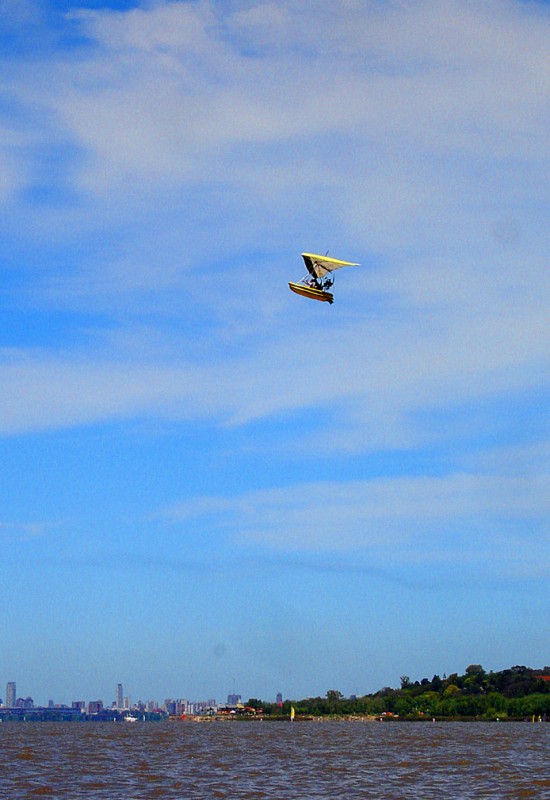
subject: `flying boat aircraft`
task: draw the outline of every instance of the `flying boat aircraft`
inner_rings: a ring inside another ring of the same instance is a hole
[[[333,294],[329,291],[334,282],[333,272],[338,269],[349,266],[358,266],[358,263],[343,261],[326,256],[308,253],[301,253],[302,257],[305,263],[308,273],[299,283],[289,282],[289,288],[294,292],[305,297],[333,304]]]

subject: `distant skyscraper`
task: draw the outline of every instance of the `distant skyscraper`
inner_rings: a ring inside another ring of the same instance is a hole
[[[122,684],[118,682],[117,686],[116,695],[116,708],[121,709],[124,707],[123,688]]]
[[[16,682],[8,682],[6,690],[6,708],[14,708],[16,704]]]

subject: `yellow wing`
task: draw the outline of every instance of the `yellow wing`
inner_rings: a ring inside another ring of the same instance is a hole
[[[302,257],[305,263],[307,269],[310,274],[318,278],[324,277],[327,273],[332,272],[343,267],[352,266],[360,266],[355,262],[349,262],[321,255],[308,253],[301,253]]]

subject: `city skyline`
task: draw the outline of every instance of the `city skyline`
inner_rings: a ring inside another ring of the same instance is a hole
[[[154,712],[162,710],[171,715],[192,714],[199,714],[225,707],[241,707],[250,702],[257,706],[258,702],[280,706],[286,703],[317,697],[312,693],[301,696],[285,696],[281,691],[276,691],[275,696],[254,696],[249,693],[244,695],[237,693],[234,685],[227,695],[226,701],[219,702],[211,696],[204,700],[191,699],[182,695],[175,697],[166,697],[162,700],[132,700],[129,696],[125,696],[123,684],[117,683],[115,689],[115,699],[111,702],[106,702],[96,694],[93,699],[73,699],[69,702],[55,702],[50,698],[47,703],[36,703],[30,696],[16,699],[16,681],[9,681],[6,685],[6,702],[0,701],[0,706],[6,709],[15,708],[71,708],[92,714],[101,711],[129,711],[137,709],[148,712]],[[525,691],[525,675],[529,676],[530,681],[540,680],[544,682],[550,681],[550,666],[511,665],[502,671],[491,669],[487,670],[480,664],[472,664],[466,667],[462,678],[458,671],[448,674],[434,674],[431,679],[427,676],[412,678],[408,675],[401,675],[398,681],[381,686],[374,692],[353,692],[348,696],[336,689],[329,689],[316,696],[322,698],[335,697],[353,700],[363,697],[419,687],[429,687],[424,691],[430,691],[430,686],[436,687],[439,691],[446,681],[453,685],[463,682],[467,687],[473,676],[501,685],[503,679],[511,684],[515,680],[518,687]],[[512,692],[511,697],[517,696]]]
[[[369,693],[407,674],[430,677],[480,662],[490,669],[540,662],[549,627],[550,408],[550,301],[548,185],[550,181],[548,52],[550,3],[539,0],[426,0],[416,3],[352,0],[332,5],[321,0],[4,0],[0,17],[0,271],[0,532],[6,629],[0,656],[0,673],[41,700],[110,697],[120,679],[132,697],[227,696],[232,686],[253,696]],[[360,265],[336,272],[333,304],[314,302],[288,290],[305,273],[301,252],[325,253]]]
[[[101,703],[104,708],[113,708],[119,710],[127,710],[139,704],[149,705],[155,704],[159,709],[168,702],[186,703],[192,706],[199,705],[209,706],[219,705],[215,699],[210,697],[206,700],[189,699],[181,697],[177,699],[165,697],[162,701],[148,699],[143,701],[139,699],[132,703],[131,698],[124,695],[124,688],[122,683],[117,683],[115,689],[115,699],[111,702],[105,701],[96,694],[93,699],[72,698],[70,702],[64,700],[56,703],[53,699],[49,698],[47,702],[37,702],[29,695],[25,698],[17,696],[17,681],[9,681],[6,685],[6,700],[0,703],[4,708],[16,708],[18,702],[26,701],[32,701],[34,706],[47,707],[56,707],[60,706],[75,707],[76,704],[87,707],[89,703]],[[235,705],[241,701],[242,696],[233,689],[227,695],[227,705]],[[277,698],[281,693],[276,693]]]

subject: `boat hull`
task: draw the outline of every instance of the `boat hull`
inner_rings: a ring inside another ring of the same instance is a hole
[[[323,302],[333,303],[333,296],[331,293],[323,291],[314,287],[308,286],[306,284],[289,282],[289,288],[297,294],[305,297]]]

